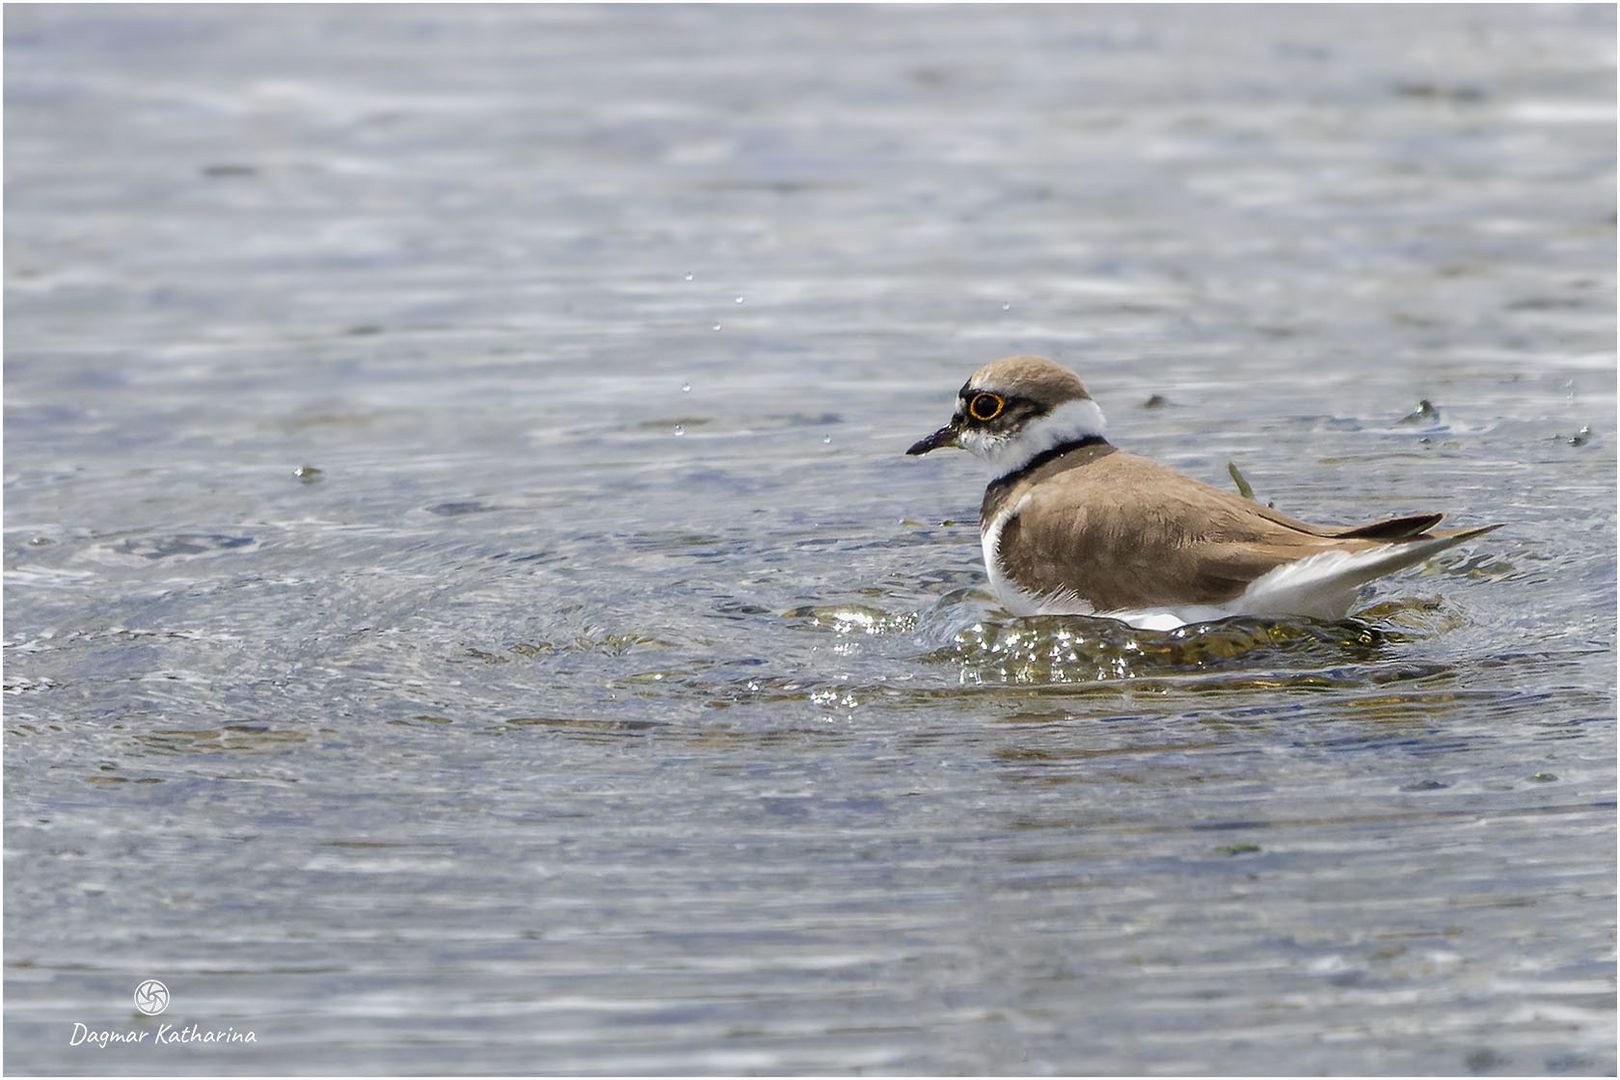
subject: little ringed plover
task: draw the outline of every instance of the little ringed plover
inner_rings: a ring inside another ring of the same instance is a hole
[[[985,491],[980,517],[983,554],[990,583],[1001,603],[1015,615],[1052,614],[1099,615],[1148,630],[1242,615],[1269,617],[1303,616],[1332,622],[1346,617],[1360,587],[1373,579],[1425,561],[1437,553],[1501,526],[1491,525],[1436,532],[1442,513],[1424,513],[1355,526],[1320,526],[1307,523],[1115,447],[1106,440],[1103,414],[1074,373],[1041,357],[1011,356],[980,367],[962,386],[951,422],[908,448],[918,456],[943,447],[962,447],[990,464],[996,475]]]

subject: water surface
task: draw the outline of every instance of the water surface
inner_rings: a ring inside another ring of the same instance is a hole
[[[6,1068],[11,1072],[1610,1073],[1614,1071],[1615,469],[1614,23],[1609,7],[1175,8],[320,7],[20,7],[7,12],[5,491]],[[975,516],[983,479],[966,455],[901,456],[948,415],[955,387],[979,363],[1015,350],[1050,354],[1082,372],[1121,444],[1223,485],[1231,462],[1280,510],[1332,522],[1435,509],[1505,529],[1371,589],[1349,624],[1239,622],[1155,636],[1089,620],[1011,620],[984,594]],[[255,1032],[253,1045],[69,1046],[73,1028],[153,1030],[162,1022]],[[143,1021],[130,996],[146,977],[169,985],[169,1013]]]

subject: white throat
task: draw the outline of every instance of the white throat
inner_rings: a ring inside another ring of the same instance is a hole
[[[1039,455],[1064,443],[1090,437],[1105,437],[1106,425],[1100,407],[1090,398],[1079,398],[1067,402],[1029,423],[1022,429],[1009,435],[992,435],[981,430],[964,431],[958,438],[958,444],[989,464],[998,478],[1021,469]]]

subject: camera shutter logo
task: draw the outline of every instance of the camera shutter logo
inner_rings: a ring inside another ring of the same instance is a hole
[[[168,1008],[170,1001],[170,992],[163,982],[149,978],[138,985],[134,994],[134,1003],[139,1012],[149,1016],[154,1016],[162,1013]]]

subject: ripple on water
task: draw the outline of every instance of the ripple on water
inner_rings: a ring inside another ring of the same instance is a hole
[[[1303,690],[1362,689],[1447,675],[1451,668],[1413,653],[1422,642],[1469,625],[1462,612],[1438,598],[1421,596],[1388,601],[1364,610],[1362,618],[1333,623],[1304,620],[1231,619],[1164,631],[1138,630],[1111,619],[1057,616],[1014,618],[992,612],[979,590],[963,589],[949,592],[926,611],[892,610],[866,603],[802,606],[781,614],[791,627],[837,638],[832,650],[848,667],[756,674],[718,686],[699,676],[703,690],[730,702],[792,700],[848,706],[880,696],[890,705],[937,703],[941,695],[1049,688],[1072,694],[1089,686],[1110,694],[1121,690]],[[857,663],[864,654],[882,654],[889,665],[862,669]],[[911,678],[897,679],[892,674],[895,661],[912,667]]]
[[[856,604],[814,605],[796,608],[784,613],[784,617],[810,627],[829,630],[838,634],[856,634],[879,635],[909,632],[916,627],[919,617],[916,612],[891,613],[875,606]]]

